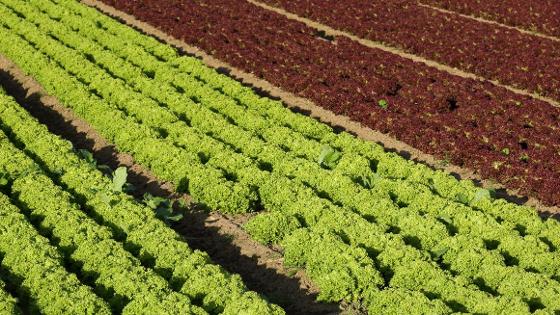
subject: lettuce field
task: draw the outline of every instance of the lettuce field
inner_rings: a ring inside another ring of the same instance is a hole
[[[560,7],[556,2],[400,0],[381,1],[189,0],[0,0],[0,314],[560,314]]]

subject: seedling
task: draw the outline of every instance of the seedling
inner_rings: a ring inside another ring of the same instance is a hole
[[[112,187],[113,191],[120,192],[122,192],[127,179],[127,171],[126,167],[118,167],[113,173],[113,183]]]
[[[78,153],[85,161],[94,166],[98,165],[97,164],[96,160],[94,159],[93,154],[89,151],[84,149],[80,149],[79,148]]]
[[[180,213],[174,213],[172,202],[166,198],[154,196],[148,193],[144,193],[143,200],[145,204],[156,212],[156,216],[165,221],[168,225],[172,222],[176,222],[180,221],[184,216]]]
[[[331,169],[335,168],[338,162],[342,155],[340,152],[334,149],[328,145],[324,145],[321,150],[321,151],[318,162],[320,165],[326,167],[326,168]]]
[[[112,169],[108,166],[103,164],[98,164],[93,155],[90,151],[83,149],[78,149],[78,154],[88,163],[99,170],[106,174],[110,174],[112,173]]]
[[[385,109],[388,107],[388,103],[387,100],[383,99],[382,99],[378,101],[378,105],[382,108]]]

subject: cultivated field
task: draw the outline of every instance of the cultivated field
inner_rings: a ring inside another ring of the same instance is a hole
[[[497,314],[560,314],[560,303],[560,197],[560,46],[558,5],[544,1],[529,10],[542,12],[542,19],[519,14],[526,7],[518,1],[480,3],[472,1],[386,1],[182,0],[104,1],[46,0],[0,0],[0,312],[8,314]]]

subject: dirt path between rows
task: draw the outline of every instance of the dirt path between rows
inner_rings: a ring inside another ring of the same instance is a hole
[[[282,15],[288,18],[305,24],[310,27],[323,32],[328,36],[341,36],[346,37],[367,47],[379,49],[399,56],[417,62],[422,63],[428,66],[448,73],[462,77],[476,80],[489,82],[499,87],[504,88],[514,93],[527,96],[546,102],[555,107],[560,107],[560,102],[548,97],[542,96],[524,89],[519,89],[509,85],[505,85],[496,80],[490,80],[472,73],[463,71],[459,69],[445,65],[435,61],[406,52],[400,49],[396,48],[374,41],[359,37],[347,32],[336,29],[312,20],[289,12],[283,9],[268,5],[255,0],[245,0],[248,2],[265,9]]]
[[[190,45],[167,34],[148,24],[138,20],[134,17],[96,0],[83,0],[80,2],[96,8],[102,12],[119,20],[145,34],[150,35],[165,43],[172,45],[182,53],[199,58],[207,65],[251,87],[261,95],[282,100],[285,106],[293,110],[312,117],[332,126],[337,130],[345,130],[363,139],[381,144],[389,151],[396,152],[404,157],[430,166],[434,168],[446,170],[458,178],[473,180],[482,187],[496,189],[498,197],[520,204],[524,204],[535,207],[543,216],[560,215],[560,207],[546,206],[536,199],[524,197],[513,190],[507,190],[500,184],[490,180],[484,180],[471,170],[447,164],[431,155],[427,154],[389,136],[363,126],[345,116],[337,115],[317,105],[308,99],[302,98],[273,85],[266,81],[232,66],[227,63],[215,58],[198,48]]]
[[[560,38],[545,34],[534,31],[532,31],[519,27],[512,26],[508,25],[495,21],[486,19],[472,15],[464,14],[457,12],[418,2],[417,5],[437,11],[448,14],[456,15],[462,17],[474,20],[480,22],[493,25],[517,31],[526,34],[558,42],[560,42]]]
[[[318,290],[302,270],[288,269],[283,266],[282,254],[279,249],[264,246],[254,241],[240,226],[248,220],[248,215],[226,216],[216,212],[210,213],[198,210],[189,195],[176,193],[173,184],[160,181],[147,169],[135,163],[129,154],[121,153],[88,124],[63,105],[54,97],[48,95],[37,81],[23,73],[16,65],[0,54],[0,84],[24,107],[53,133],[71,141],[76,148],[89,150],[100,163],[105,164],[114,169],[119,166],[126,166],[129,172],[128,181],[136,187],[135,194],[137,198],[148,192],[154,195],[174,199],[183,199],[192,206],[193,211],[186,213],[184,219],[173,227],[185,238],[191,247],[207,252],[215,263],[219,264],[232,273],[240,274],[249,288],[263,294],[273,302],[281,306],[290,314],[338,314],[341,308],[345,312],[350,306],[315,302]]]

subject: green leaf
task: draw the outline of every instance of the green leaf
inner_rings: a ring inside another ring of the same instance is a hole
[[[112,169],[108,166],[104,164],[99,164],[101,165],[97,165],[97,169],[106,174],[110,174],[112,173]]]
[[[97,164],[97,162],[95,159],[93,155],[90,151],[83,149],[79,149],[78,152],[81,157],[88,163],[94,166],[94,168]]]
[[[127,182],[123,185],[122,190],[127,193],[130,193],[135,191],[136,189],[136,187],[132,184]]]
[[[143,200],[146,205],[152,209],[155,210],[159,208],[163,205],[165,205],[169,203],[168,199],[162,197],[158,197],[154,196],[149,193],[145,193],[143,197]]]
[[[154,197],[154,196],[149,193],[145,192],[143,196],[143,200],[144,204],[145,204],[149,207],[153,209],[157,208],[157,204],[156,206],[152,201]]]
[[[502,154],[507,156],[508,154],[509,156],[510,152],[509,148],[505,147],[507,148],[503,148],[501,151]]]
[[[456,196],[456,200],[461,203],[464,204],[468,204],[469,202],[469,200],[466,194],[462,193],[458,193]]]
[[[0,187],[3,187],[8,185],[9,183],[9,179],[7,175],[5,174],[1,174],[0,172]]]
[[[179,213],[175,213],[177,214],[172,214],[167,216],[166,219],[170,221],[177,222],[183,219],[183,214]]]
[[[164,207],[159,207],[155,209],[156,215],[159,217],[164,218],[169,215],[171,214],[171,209]]]
[[[334,149],[328,145],[323,145],[321,149],[321,152],[318,160],[319,164],[327,168],[331,169],[335,168],[342,155],[340,152]]]
[[[383,99],[382,99],[378,101],[378,105],[382,108],[385,109],[388,107],[388,103],[387,100]]]
[[[434,182],[433,178],[428,178],[428,182],[427,186],[429,187],[432,192],[437,192],[436,186],[435,184],[435,180]]]
[[[160,203],[160,206],[155,209],[156,215],[158,217],[168,224],[170,224],[170,221],[176,222],[181,220],[183,218],[183,214],[179,213],[174,213],[173,209],[170,204],[169,200],[165,200],[164,202]]]
[[[111,199],[109,195],[103,192],[103,193],[100,194],[100,198],[104,203],[109,204],[111,203]]]
[[[184,209],[189,207],[189,205],[187,201],[183,199],[177,199],[176,202],[179,208],[183,208]]]
[[[439,219],[443,221],[448,224],[452,224],[453,223],[452,219],[448,216],[442,215],[444,216],[438,216],[438,220]]]
[[[487,199],[491,199],[492,197],[492,192],[489,190],[481,188],[479,188],[475,194],[472,201],[475,202],[482,201],[480,200]]]
[[[445,248],[440,248],[442,249],[432,251],[432,253],[435,259],[439,260],[449,249],[448,247],[443,247]]]
[[[172,221],[175,222],[179,221],[183,218],[183,214],[179,213],[174,213],[173,206],[172,208],[172,203],[169,199],[161,197],[154,196],[149,193],[145,193],[143,197],[143,202],[149,207],[155,211],[157,217],[163,220],[168,224]]]
[[[358,180],[365,188],[370,189],[374,187],[376,181],[377,181],[381,178],[379,174],[375,173],[374,173],[370,175],[360,175],[360,178],[359,176]]]
[[[113,173],[113,187],[112,187],[114,191],[121,192],[123,187],[126,182],[127,178],[127,168],[125,167],[118,167]]]

